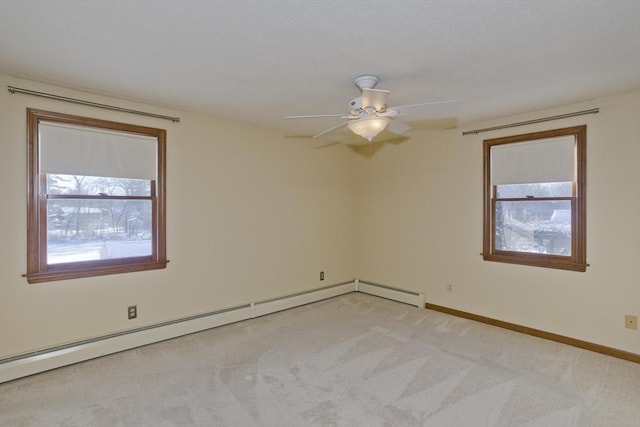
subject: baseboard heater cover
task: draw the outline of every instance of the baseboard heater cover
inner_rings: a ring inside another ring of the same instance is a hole
[[[404,303],[421,308],[425,308],[425,295],[376,283],[354,279],[354,280],[312,290],[254,302],[208,313],[188,317],[82,341],[0,360],[0,383],[9,381],[61,367],[158,342],[265,315],[353,292],[360,292]]]
[[[377,283],[356,279],[355,281],[356,291],[362,292],[368,294],[385,298],[422,308],[425,307],[425,294],[405,290]]]
[[[0,383],[9,381],[53,369],[162,341],[253,318],[341,295],[355,291],[355,283],[351,281],[306,292],[251,303],[209,313],[189,317],[83,341],[67,345],[0,360]]]

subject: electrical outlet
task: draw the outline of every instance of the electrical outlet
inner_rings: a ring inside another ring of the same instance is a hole
[[[625,327],[629,329],[632,329],[637,330],[638,328],[638,318],[637,316],[629,315],[625,315]]]
[[[321,271],[320,274],[320,281],[323,281],[324,279],[324,271]]]
[[[137,318],[137,305],[133,305],[135,306],[129,306],[128,309],[128,319],[133,319]]]
[[[451,283],[447,283],[447,284],[446,288],[448,292],[452,292],[453,290],[453,284]]]

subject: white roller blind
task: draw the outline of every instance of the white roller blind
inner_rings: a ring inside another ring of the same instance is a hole
[[[574,136],[555,138],[492,146],[491,151],[491,179],[493,185],[551,182],[569,182],[574,180],[575,146]]]
[[[39,131],[40,170],[49,173],[142,179],[155,180],[157,167],[157,138],[89,127],[73,126],[49,122],[39,122]]]

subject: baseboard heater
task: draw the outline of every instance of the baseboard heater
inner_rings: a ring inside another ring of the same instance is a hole
[[[201,331],[257,317],[334,297],[356,291],[397,301],[424,308],[424,295],[387,286],[355,279],[355,280],[308,291],[249,303],[233,307],[112,334],[0,360],[0,383],[5,382],[68,365]]]
[[[354,283],[356,291],[404,303],[418,307],[423,308],[425,307],[425,294],[405,290],[381,284],[358,279],[355,279]]]

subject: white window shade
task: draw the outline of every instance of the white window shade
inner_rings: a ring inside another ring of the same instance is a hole
[[[155,180],[157,171],[157,138],[88,127],[72,126],[49,122],[39,122],[39,131],[40,170],[44,172],[77,175],[142,179]]]
[[[574,180],[575,149],[575,139],[572,135],[567,137],[538,140],[520,143],[514,143],[491,146],[491,175],[492,185],[552,182],[570,182]]]

